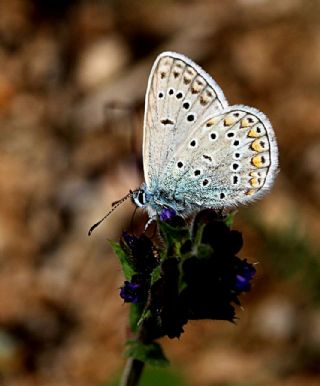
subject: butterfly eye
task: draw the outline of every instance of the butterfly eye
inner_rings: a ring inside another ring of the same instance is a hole
[[[141,190],[138,194],[138,201],[141,205],[145,205],[145,192],[141,192]]]
[[[220,195],[220,199],[224,199],[225,197],[225,193],[221,192]]]

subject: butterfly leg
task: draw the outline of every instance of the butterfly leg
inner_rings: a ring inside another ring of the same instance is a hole
[[[145,226],[145,231],[146,231],[148,227],[149,227],[151,223],[157,219],[157,217],[158,216],[154,215],[153,216],[149,218]]]

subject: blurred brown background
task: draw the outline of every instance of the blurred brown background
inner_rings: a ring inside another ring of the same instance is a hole
[[[238,310],[239,321],[236,326],[223,322],[191,322],[180,340],[163,341],[174,372],[181,374],[183,386],[320,386],[320,215],[320,1],[304,0],[126,1],[0,0],[0,385],[17,386],[82,386],[109,385],[120,371],[123,364],[122,350],[126,335],[127,308],[117,294],[123,280],[117,260],[106,239],[117,239],[121,231],[129,226],[134,206],[128,202],[121,207],[88,239],[86,230],[118,199],[139,185],[143,179],[140,154],[144,92],[151,65],[157,54],[168,49],[185,54],[198,63],[217,80],[231,104],[241,103],[254,106],[265,112],[273,123],[279,144],[281,172],[271,193],[257,204],[239,210],[234,227],[243,232],[245,245],[241,255],[259,263],[253,291],[242,298],[244,310]],[[174,385],[173,381],[162,381],[150,380],[149,385]]]

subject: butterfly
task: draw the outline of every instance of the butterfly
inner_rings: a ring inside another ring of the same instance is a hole
[[[173,52],[163,52],[156,58],[149,77],[145,100],[144,130],[143,137],[143,163],[145,182],[136,190],[130,193],[114,204],[112,210],[90,228],[89,234],[119,205],[130,196],[137,206],[148,210],[150,220],[159,215],[171,213],[184,217],[205,208],[222,210],[249,203],[265,195],[271,187],[278,172],[278,149],[274,132],[270,122],[264,114],[255,108],[243,105],[229,106],[221,88],[203,69],[186,56]]]
[[[132,195],[133,202],[139,207],[147,209],[150,218],[161,213],[164,209],[169,209],[181,216],[185,217],[196,211],[204,208],[223,209],[249,203],[265,195],[272,185],[278,170],[278,150],[275,135],[270,122],[266,116],[255,108],[242,105],[229,106],[223,92],[216,82],[201,68],[191,60],[183,55],[173,52],[163,52],[156,58],[149,77],[145,100],[144,130],[143,137],[143,163],[145,182]]]

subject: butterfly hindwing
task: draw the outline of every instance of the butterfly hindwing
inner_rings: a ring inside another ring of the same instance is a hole
[[[188,132],[184,141],[176,150],[175,154],[168,162],[161,184],[168,191],[168,195],[174,197],[178,200],[183,198],[189,205],[192,210],[198,207],[211,207],[215,208],[230,207],[249,202],[266,193],[270,187],[276,174],[278,163],[278,153],[273,130],[271,124],[264,114],[253,108],[239,105],[230,107],[223,111],[215,114]]]

